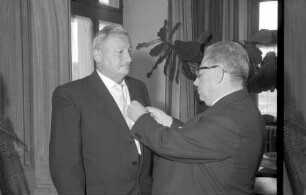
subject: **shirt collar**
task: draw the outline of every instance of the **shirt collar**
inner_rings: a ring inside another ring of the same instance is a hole
[[[96,70],[99,76],[104,83],[108,90],[112,89],[114,86],[118,85],[118,83],[117,83],[108,77],[106,76],[98,70]],[[124,84],[124,85],[126,84],[124,79],[123,82],[119,85]]]

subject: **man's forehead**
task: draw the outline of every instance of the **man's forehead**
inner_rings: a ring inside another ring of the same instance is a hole
[[[111,34],[113,35],[109,35],[106,40],[111,41],[126,42],[130,42],[130,38],[126,35],[122,34]]]
[[[202,60],[201,65],[200,63],[200,67],[209,66],[210,63],[211,65],[212,60],[211,60],[206,57],[205,56]]]
[[[114,46],[115,47],[129,47],[131,46],[131,42],[128,36],[124,35],[111,35],[111,37],[110,35],[106,41],[107,44],[110,45]]]

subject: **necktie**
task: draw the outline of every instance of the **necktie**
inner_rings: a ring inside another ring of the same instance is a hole
[[[134,123],[134,122],[127,117],[127,106],[128,102],[127,92],[127,88],[124,83],[116,85],[116,90],[117,88],[119,98],[118,99],[118,106],[130,130]],[[135,142],[137,149],[138,153],[141,154],[141,151],[139,142],[136,139]]]
[[[117,87],[119,91],[119,108],[124,118],[126,119],[127,106],[127,102],[124,91],[124,84],[119,84],[121,85],[117,85],[119,86]]]

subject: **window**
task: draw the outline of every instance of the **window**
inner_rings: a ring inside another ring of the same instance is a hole
[[[277,19],[278,15],[278,2],[276,1],[265,1],[259,3],[259,29],[277,30],[278,23]],[[277,92],[276,88],[273,92],[269,91],[262,92],[258,94],[258,105],[259,109],[263,115],[268,114],[273,116],[277,119]],[[277,45],[266,46],[258,45],[258,48],[263,52],[262,56],[263,58],[266,54],[266,53],[270,51],[274,51],[277,56]]]
[[[119,0],[99,0],[99,4],[108,6],[116,8],[120,8],[120,4]]]
[[[71,21],[71,38],[72,66],[72,80],[74,80],[82,78],[89,75],[93,72],[94,68],[94,64],[91,51],[92,51],[91,46],[92,39],[93,35],[93,28],[91,20],[88,18],[80,16],[72,16]]]
[[[99,30],[100,30],[106,26],[108,25],[115,24],[117,23],[115,23],[105,21],[99,20]],[[117,25],[118,25],[119,24],[117,24]]]
[[[122,25],[123,19],[121,6],[122,4],[122,0],[72,0],[71,3],[71,11],[72,15],[71,20],[71,55],[72,59],[71,76],[72,80],[80,79],[92,73],[94,69],[94,61],[93,61],[91,45],[94,34],[104,27],[106,25],[113,24],[117,24]]]

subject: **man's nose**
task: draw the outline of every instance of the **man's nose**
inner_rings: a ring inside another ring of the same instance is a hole
[[[193,83],[193,86],[194,84],[197,88],[198,87],[199,79],[197,77],[196,79]]]
[[[127,52],[125,56],[125,61],[130,63],[131,61],[132,63],[132,58],[130,52]]]

